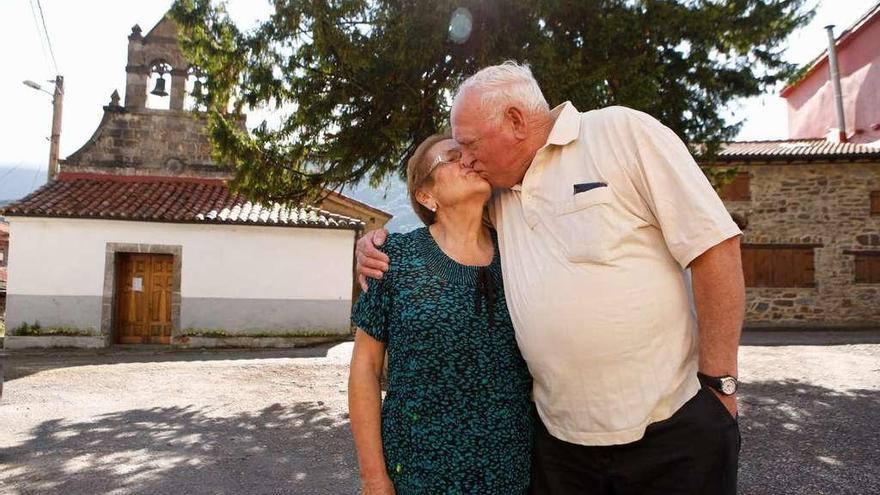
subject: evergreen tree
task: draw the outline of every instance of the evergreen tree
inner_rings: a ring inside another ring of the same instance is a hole
[[[171,13],[179,25],[184,53],[208,75],[202,100],[218,158],[237,166],[235,188],[257,200],[304,201],[325,187],[336,189],[368,177],[376,185],[389,174],[404,172],[406,157],[422,139],[447,125],[450,100],[458,83],[481,67],[512,59],[530,64],[551,106],[570,99],[580,111],[611,105],[625,105],[652,114],[690,143],[705,145],[704,151],[712,153],[720,141],[734,137],[741,124],[724,120],[721,109],[734,99],[757,95],[795,71],[781,56],[786,38],[813,16],[802,0],[276,0],[274,16],[251,30],[241,31],[227,16],[222,5],[206,0],[176,0]],[[278,121],[263,122],[248,134],[240,123],[244,110],[255,108],[276,109]]]

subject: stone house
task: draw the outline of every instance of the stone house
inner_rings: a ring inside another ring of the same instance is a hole
[[[880,148],[851,143],[830,143],[823,139],[728,143],[713,165],[737,167],[739,173],[736,179],[721,191],[722,200],[744,231],[742,252],[747,291],[746,327],[864,327],[880,325]]]
[[[789,140],[728,143],[712,165],[737,168],[740,174],[720,193],[728,209],[744,229],[742,254],[747,290],[746,327],[880,327],[880,137],[880,2],[874,7],[834,40],[838,60],[845,122],[838,122],[827,49],[808,65],[799,78],[781,91],[788,104]]]
[[[125,103],[115,91],[93,136],[78,150],[61,162],[59,174],[42,188],[4,209],[11,231],[6,348],[57,345],[98,347],[116,344],[157,344],[182,346],[251,345],[296,345],[304,339],[349,334],[353,284],[353,243],[368,223],[381,227],[391,215],[342,195],[332,194],[321,206],[292,206],[253,203],[229,190],[228,183],[233,171],[213,161],[202,115],[185,108],[188,94],[194,90],[199,74],[180,54],[174,22],[165,17],[144,37],[136,25],[129,39]],[[147,88],[156,88],[150,93],[168,102],[165,108],[149,108]]]

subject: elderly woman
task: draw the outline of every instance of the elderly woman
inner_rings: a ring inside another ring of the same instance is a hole
[[[381,280],[370,280],[369,290],[358,299],[352,319],[357,328],[349,382],[350,418],[358,456],[364,494],[521,494],[528,490],[531,441],[531,379],[518,349],[504,297],[496,235],[483,222],[484,208],[491,195],[491,185],[462,163],[458,144],[446,135],[434,135],[421,144],[407,164],[408,188],[413,207],[426,226],[404,234],[391,234],[383,247],[392,260],[389,270]],[[385,401],[381,403],[380,379],[387,349],[388,389]]]

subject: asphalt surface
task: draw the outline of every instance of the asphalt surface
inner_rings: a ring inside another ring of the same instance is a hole
[[[13,354],[5,366],[7,375],[0,407],[0,494],[357,494],[357,469],[346,413],[347,364],[352,344],[345,343],[334,346],[291,350],[175,352],[161,350],[61,351]],[[743,439],[740,474],[740,494],[880,494],[880,351],[878,333],[865,332],[848,339],[846,345],[819,345],[834,342],[814,333],[792,340],[802,345],[786,346],[777,337],[751,335],[741,350],[741,428]]]

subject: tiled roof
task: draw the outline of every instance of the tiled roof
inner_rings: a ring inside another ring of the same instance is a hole
[[[278,204],[266,205],[251,202],[241,196],[232,194],[224,181],[217,179],[174,177],[151,177],[61,173],[59,177],[21,200],[5,207],[1,213],[7,216],[24,216],[105,219],[160,222],[331,228],[342,229],[358,229],[364,225],[361,220],[328,212],[314,207],[286,207]]]
[[[717,161],[724,162],[790,162],[813,161],[838,161],[875,160],[880,161],[880,147],[854,143],[833,143],[823,139],[733,142],[722,145],[722,149],[717,156]]]

